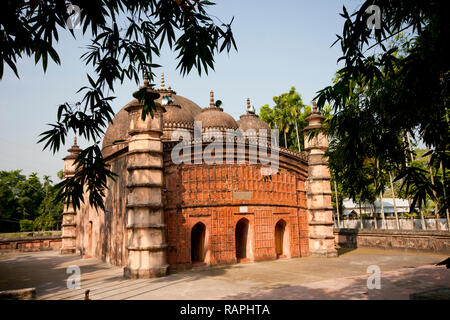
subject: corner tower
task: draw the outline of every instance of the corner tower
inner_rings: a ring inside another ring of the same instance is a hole
[[[305,149],[308,153],[308,177],[306,183],[306,189],[309,231],[309,247],[311,255],[333,257],[337,256],[337,252],[335,248],[334,243],[331,196],[330,175],[327,164],[329,160],[323,155],[328,148],[328,137],[321,131],[324,118],[317,109],[316,102],[313,100],[313,109],[307,118],[308,126],[304,129],[305,135]],[[319,130],[318,134],[309,139],[309,134],[315,130]]]
[[[166,239],[162,197],[163,175],[163,145],[161,139],[163,132],[163,115],[165,108],[155,101],[156,109],[152,118],[149,114],[144,121],[141,116],[144,105],[138,101],[126,107],[129,119],[128,133],[130,137],[128,145],[127,164],[128,178],[127,183],[128,193],[126,206],[127,210],[127,220],[126,227],[128,235],[127,245],[128,255],[128,262],[124,270],[124,276],[130,278],[148,278],[166,275],[168,266],[166,255],[167,244]],[[146,79],[142,88],[146,88],[148,94],[154,99],[159,98],[159,93],[155,92]]]
[[[75,209],[72,204],[64,201],[63,217],[62,222],[62,246],[60,252],[62,254],[76,254],[76,240],[77,232],[76,213]],[[76,159],[81,152],[82,151],[77,144],[76,137],[74,139],[74,144],[69,150],[68,148],[69,154],[64,159],[64,178],[68,178],[74,176],[76,172],[76,167],[75,163]]]

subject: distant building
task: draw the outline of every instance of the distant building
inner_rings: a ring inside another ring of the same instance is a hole
[[[352,213],[359,214],[360,207],[358,202],[354,202],[350,199],[343,199],[343,216],[351,215]],[[394,215],[394,203],[393,198],[383,198],[383,207],[385,215]],[[409,204],[408,200],[404,199],[396,198],[395,201],[398,213],[409,213]],[[363,202],[361,205],[361,214],[367,214],[371,215],[372,211],[371,204]],[[381,213],[381,203],[380,199],[375,200],[376,211],[378,214]]]

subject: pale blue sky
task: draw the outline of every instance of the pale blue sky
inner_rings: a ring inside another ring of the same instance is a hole
[[[199,77],[195,71],[183,78],[176,69],[176,55],[164,49],[161,57],[154,62],[164,66],[155,73],[165,72],[166,83],[179,93],[203,107],[209,106],[209,90],[214,89],[215,98],[224,101],[224,110],[236,119],[245,112],[247,96],[257,109],[267,103],[272,104],[272,97],[287,91],[294,85],[306,104],[310,104],[317,91],[330,84],[335,72],[338,68],[337,60],[341,54],[339,46],[330,47],[342,30],[344,20],[339,16],[343,3],[351,12],[360,4],[361,0],[320,0],[316,1],[296,0],[271,1],[267,0],[218,0],[217,6],[210,12],[226,23],[234,16],[233,29],[239,52],[223,53],[216,57],[215,72]],[[57,181],[56,172],[61,170],[68,145],[55,155],[36,144],[39,134],[47,129],[46,123],[53,123],[56,118],[57,105],[67,101],[72,102],[77,100],[76,91],[86,83],[86,69],[79,57],[83,52],[82,46],[88,43],[81,38],[80,31],[75,30],[79,36],[75,41],[67,34],[61,34],[58,49],[62,62],[61,67],[49,62],[47,73],[43,73],[41,65],[35,66],[32,59],[23,59],[18,64],[20,80],[8,68],[0,82],[0,170],[23,169],[24,173],[38,172],[39,176],[50,175]],[[135,83],[127,82],[117,88],[112,109],[116,112],[132,99],[131,94],[136,88]],[[88,144],[81,140],[81,147]],[[74,139],[71,132],[69,140]]]

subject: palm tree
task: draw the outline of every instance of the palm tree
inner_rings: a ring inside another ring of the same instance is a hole
[[[290,128],[289,125],[290,118],[287,111],[283,108],[276,108],[279,110],[276,110],[277,112],[275,119],[276,126],[281,130],[283,131],[284,137],[284,144],[286,149],[288,148],[287,139],[287,131],[288,133]]]
[[[391,171],[389,171],[389,175],[391,188],[393,201],[394,211],[394,213],[396,221],[396,226],[399,231],[400,227],[399,221],[397,208],[396,203],[396,197],[394,188],[392,175]]]
[[[300,114],[300,110],[301,106],[294,104],[289,107],[289,112],[295,125],[297,142],[298,148],[298,152],[301,152],[300,138],[299,134],[298,123],[298,118]]]

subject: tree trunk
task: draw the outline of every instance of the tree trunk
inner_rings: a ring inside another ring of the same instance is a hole
[[[297,119],[295,119],[295,124],[297,139],[298,147],[298,151],[301,152],[300,142],[299,135],[298,126]]]
[[[414,159],[412,151],[413,151],[412,148],[412,144],[410,139],[409,132],[406,132],[407,140],[408,144],[408,148],[410,152],[411,160],[411,162],[415,160]]]
[[[359,202],[359,213],[360,217],[361,229],[365,228],[364,227],[362,215],[361,204],[361,202]]]
[[[387,229],[387,226],[385,216],[384,210],[383,197],[383,193],[384,192],[380,191],[380,210],[382,221],[382,229]]]
[[[447,196],[446,193],[445,168],[442,161],[440,162],[440,166],[442,173],[443,177],[442,181],[443,187],[443,191],[444,205],[446,204],[446,200]],[[450,218],[449,209],[450,208],[446,207],[447,229],[448,230],[450,230]],[[447,120],[448,122],[448,119]]]
[[[414,230],[415,226],[414,211],[412,211],[411,214],[412,230]],[[408,199],[409,206],[411,207],[412,200],[410,199]]]
[[[402,138],[404,143],[407,142],[408,144],[408,148],[407,146],[408,151],[412,151],[410,149],[410,143],[409,134],[410,133],[406,132],[407,140],[406,142],[404,136]],[[412,226],[412,230],[414,230],[414,210],[409,212],[411,213],[411,216]],[[409,166],[409,162],[407,154],[405,157],[406,164],[407,168]],[[411,206],[412,200],[408,198],[409,209]],[[413,153],[410,153],[412,162],[414,160],[412,154]]]
[[[435,214],[436,226],[436,230],[439,230],[440,228],[439,224],[440,224],[439,210],[439,206],[436,192],[437,191],[433,190],[433,194],[436,199],[435,204]],[[434,177],[432,168],[430,165],[429,169],[431,182],[433,186],[435,185],[434,181]]]
[[[391,188],[393,200],[394,212],[395,217],[396,221],[396,226],[398,231],[400,229],[400,225],[399,221],[397,208],[396,203],[396,197],[394,189],[393,180],[391,172],[389,170],[389,175]]]
[[[286,132],[287,131],[283,130],[284,132],[285,148],[287,149],[288,148],[287,145],[287,139]]]
[[[336,180],[334,180],[335,196],[336,200],[336,204],[337,216],[338,228],[342,228],[340,226],[340,219],[339,204],[337,190],[337,185]]]
[[[420,208],[419,212],[420,214],[422,229],[422,230],[426,230],[426,226],[424,218],[423,210]]]
[[[373,211],[374,224],[374,228],[377,229],[378,229],[377,222],[377,218],[376,207],[375,203],[371,203],[373,204],[371,205],[373,210],[372,213]]]
[[[380,190],[380,210],[382,222],[382,229],[387,229],[387,228],[384,211],[383,196],[383,192],[382,188]],[[380,170],[379,165],[379,161],[378,159],[376,163],[377,165],[377,170]],[[380,179],[380,188],[381,186],[382,187],[381,182],[381,177]]]

